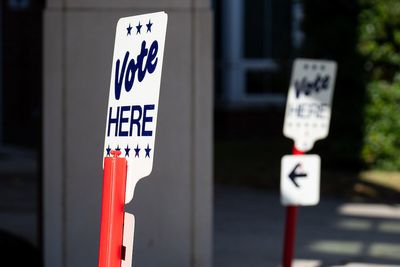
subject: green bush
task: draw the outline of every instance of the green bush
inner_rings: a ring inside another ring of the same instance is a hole
[[[365,67],[369,74],[369,82],[367,86],[367,101],[364,113],[365,117],[364,140],[362,152],[362,157],[365,163],[371,168],[387,170],[400,170],[400,52],[400,1],[396,0],[360,0],[361,10],[359,17],[359,35],[358,50],[365,58],[366,62]]]
[[[363,158],[370,166],[378,169],[391,170],[396,170],[400,169],[400,85],[400,81],[396,79],[392,83],[380,80],[371,82],[368,86],[367,90],[369,98],[369,102],[365,109],[365,128],[364,145],[362,153]]]

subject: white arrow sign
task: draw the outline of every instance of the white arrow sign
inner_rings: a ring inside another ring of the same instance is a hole
[[[126,157],[128,165],[125,203],[129,203],[133,197],[135,186],[138,180],[150,174],[152,170],[155,147],[155,140],[158,106],[165,40],[167,25],[167,14],[162,12],[122,18],[117,23],[108,105],[105,132],[104,157],[109,156],[111,150],[121,150],[121,156]]]
[[[317,155],[287,155],[282,158],[281,165],[281,202],[283,206],[299,205],[304,206],[317,205],[319,201],[320,195],[320,157]]]
[[[328,135],[331,115],[331,106],[336,74],[336,63],[332,61],[301,59],[296,59],[293,66],[291,83],[289,89],[287,100],[283,132],[285,136],[294,140],[296,148],[304,152],[309,151],[313,146],[315,141],[325,138]]]

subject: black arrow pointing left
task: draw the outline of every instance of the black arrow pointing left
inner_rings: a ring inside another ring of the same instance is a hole
[[[299,188],[300,187],[298,183],[296,182],[296,178],[306,178],[307,176],[307,174],[303,172],[299,173],[296,172],[299,167],[301,166],[301,163],[298,163],[290,173],[289,176],[290,180],[291,179],[295,186]]]

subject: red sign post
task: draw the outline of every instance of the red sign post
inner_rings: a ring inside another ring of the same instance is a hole
[[[122,153],[119,151],[111,151],[112,157],[104,157],[104,171],[102,197],[101,224],[100,235],[99,256],[98,267],[120,267],[123,255],[123,241],[124,211],[126,186],[127,164],[127,160],[118,156]]]
[[[287,206],[286,208],[286,212],[285,235],[284,239],[283,258],[283,267],[291,267],[294,255],[295,240],[296,232],[296,228],[298,212],[298,206]],[[294,146],[293,147],[292,154],[295,155],[304,155],[305,153],[299,150]]]

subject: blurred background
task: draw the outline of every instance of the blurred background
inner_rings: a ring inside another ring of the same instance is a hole
[[[101,200],[101,160],[106,107],[116,21],[119,17],[163,10],[169,14],[169,20],[161,94],[156,156],[153,174],[138,185],[133,203],[127,205],[137,216],[134,266],[214,266],[218,267],[261,266],[279,266],[282,252],[285,210],[279,203],[280,160],[283,155],[291,153],[293,142],[282,135],[284,112],[292,65],[295,58],[329,59],[339,63],[332,110],[330,133],[327,139],[318,141],[311,152],[322,157],[321,202],[317,207],[300,208],[295,253],[295,267],[338,266],[400,266],[400,75],[400,2],[396,0],[212,0],[131,1],[57,0],[3,0],[0,4],[0,240],[1,266],[96,266]]]

